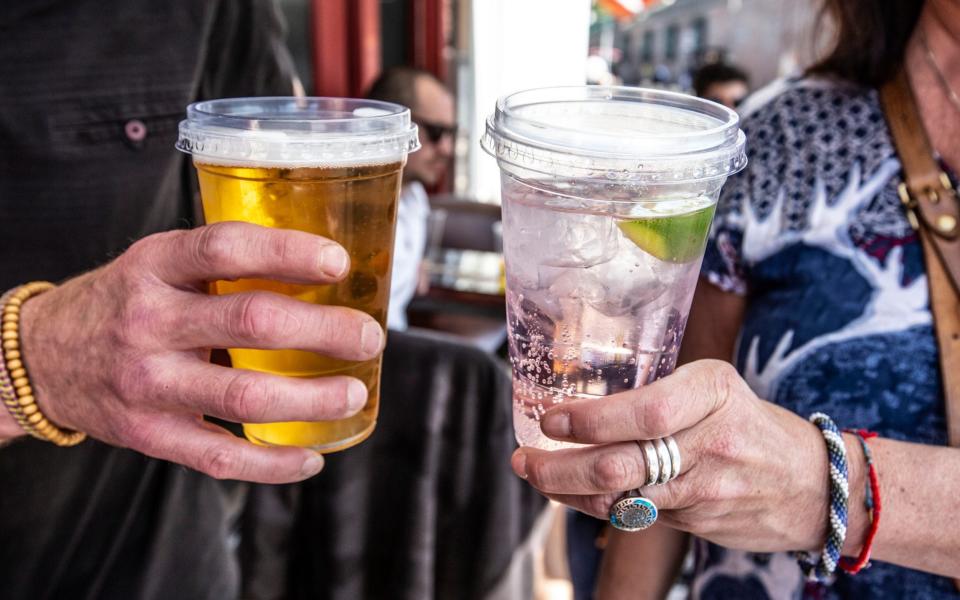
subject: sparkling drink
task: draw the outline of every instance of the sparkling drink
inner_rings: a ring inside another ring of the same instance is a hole
[[[665,92],[587,87],[526,91],[500,100],[496,114],[489,120],[483,146],[498,158],[501,169],[509,353],[513,373],[514,423],[519,444],[554,450],[572,445],[547,438],[540,430],[540,417],[554,405],[572,400],[594,400],[644,385],[673,372],[719,191],[727,175],[746,164],[736,114],[711,103]]]
[[[264,290],[284,294],[310,303],[345,306],[367,312],[385,328],[389,296],[391,256],[402,163],[324,167],[279,168],[268,166],[230,166],[196,162],[206,223],[230,220],[239,220],[267,226],[305,231],[338,241],[350,254],[351,270],[342,282],[331,285],[302,285],[263,280],[218,281],[213,284],[214,293],[225,294],[255,290]],[[298,350],[263,350],[238,348],[228,350],[234,367],[297,377],[314,377],[346,375],[360,379],[369,389],[368,402],[362,411],[350,418],[332,422],[298,423],[244,424],[245,435],[253,441],[267,444],[330,448],[357,442],[368,436],[375,426],[379,401],[380,358],[364,362],[345,361]]]
[[[700,197],[653,204],[623,203],[619,213],[577,211],[569,199],[531,190],[516,181],[504,183],[504,225],[507,278],[507,309],[510,357],[514,376],[514,423],[519,443],[552,449],[563,445],[542,436],[539,425],[541,415],[554,404],[575,399],[594,399],[646,384],[673,371],[698,273],[705,239],[714,207],[713,199]],[[676,218],[687,228],[683,257],[669,257],[652,240]],[[632,230],[650,233],[648,241],[641,235],[631,235]]]
[[[392,252],[401,174],[407,153],[418,149],[417,132],[406,107],[375,101],[329,98],[241,98],[201,102],[188,107],[188,119],[181,123],[177,148],[192,155],[197,170],[206,223],[236,220],[272,227],[305,231],[339,242],[349,253],[352,267],[344,280],[332,285],[301,285],[276,281],[247,279],[212,282],[211,293],[228,294],[262,290],[280,293],[313,304],[345,306],[364,311],[385,327],[388,306]],[[353,376],[364,382],[370,392],[365,407],[351,418],[328,422],[244,423],[246,437],[258,444],[303,446],[330,453],[357,444],[374,432],[379,405],[380,358],[363,362],[339,360],[304,351],[233,348],[229,350],[234,367],[293,377]]]

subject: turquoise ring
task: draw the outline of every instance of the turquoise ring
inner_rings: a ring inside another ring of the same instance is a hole
[[[640,531],[648,528],[656,522],[658,515],[658,510],[655,504],[647,498],[640,496],[627,496],[614,503],[610,510],[610,522],[612,526],[622,531],[631,532]]]

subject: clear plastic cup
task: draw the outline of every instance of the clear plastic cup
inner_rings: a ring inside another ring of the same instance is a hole
[[[177,148],[192,155],[198,174],[206,223],[237,220],[273,227],[306,231],[340,242],[351,256],[351,270],[342,283],[320,286],[261,280],[217,281],[212,286],[212,293],[227,294],[266,289],[312,303],[352,307],[370,314],[385,328],[388,305],[393,242],[401,175],[407,154],[419,148],[417,130],[406,107],[377,101],[333,98],[281,98],[222,99],[189,105],[186,120],[181,123]],[[370,392],[363,411],[347,419],[318,423],[244,423],[244,434],[256,444],[306,446],[325,453],[345,449],[367,438],[375,428],[379,402],[380,358],[364,362],[345,361],[298,350],[265,350],[234,348],[229,351],[234,367],[296,377],[353,376],[364,382]]]
[[[672,372],[689,311],[708,231],[720,190],[727,177],[745,166],[744,140],[736,113],[718,104],[677,93],[633,88],[585,86],[527,90],[499,99],[481,145],[498,160],[501,172],[509,352],[513,372],[514,422],[519,444],[552,450],[572,445],[545,438],[540,429],[540,418],[551,406],[572,400],[597,399],[643,385]]]

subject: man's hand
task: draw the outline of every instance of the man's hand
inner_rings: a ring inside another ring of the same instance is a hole
[[[215,477],[272,483],[289,482],[311,477],[322,468],[322,457],[306,449],[258,447],[200,418],[205,414],[236,422],[311,421],[340,419],[358,412],[366,403],[367,391],[361,381],[348,377],[301,379],[209,365],[209,349],[228,347],[307,350],[347,360],[368,360],[380,354],[385,338],[379,325],[366,313],[342,307],[313,305],[266,291],[217,296],[206,295],[207,281],[264,278],[304,284],[324,284],[340,280],[349,270],[349,257],[337,243],[306,233],[227,221],[189,231],[168,232],[144,238],[111,263],[28,301],[20,317],[23,354],[41,410],[58,426],[85,432],[107,443],[133,449],[153,457],[175,461]]]

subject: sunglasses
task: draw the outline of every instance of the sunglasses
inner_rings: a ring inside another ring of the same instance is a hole
[[[417,124],[425,133],[430,142],[436,144],[445,136],[449,136],[451,139],[455,137],[457,132],[457,126],[448,126],[431,122],[414,117],[413,119]]]

